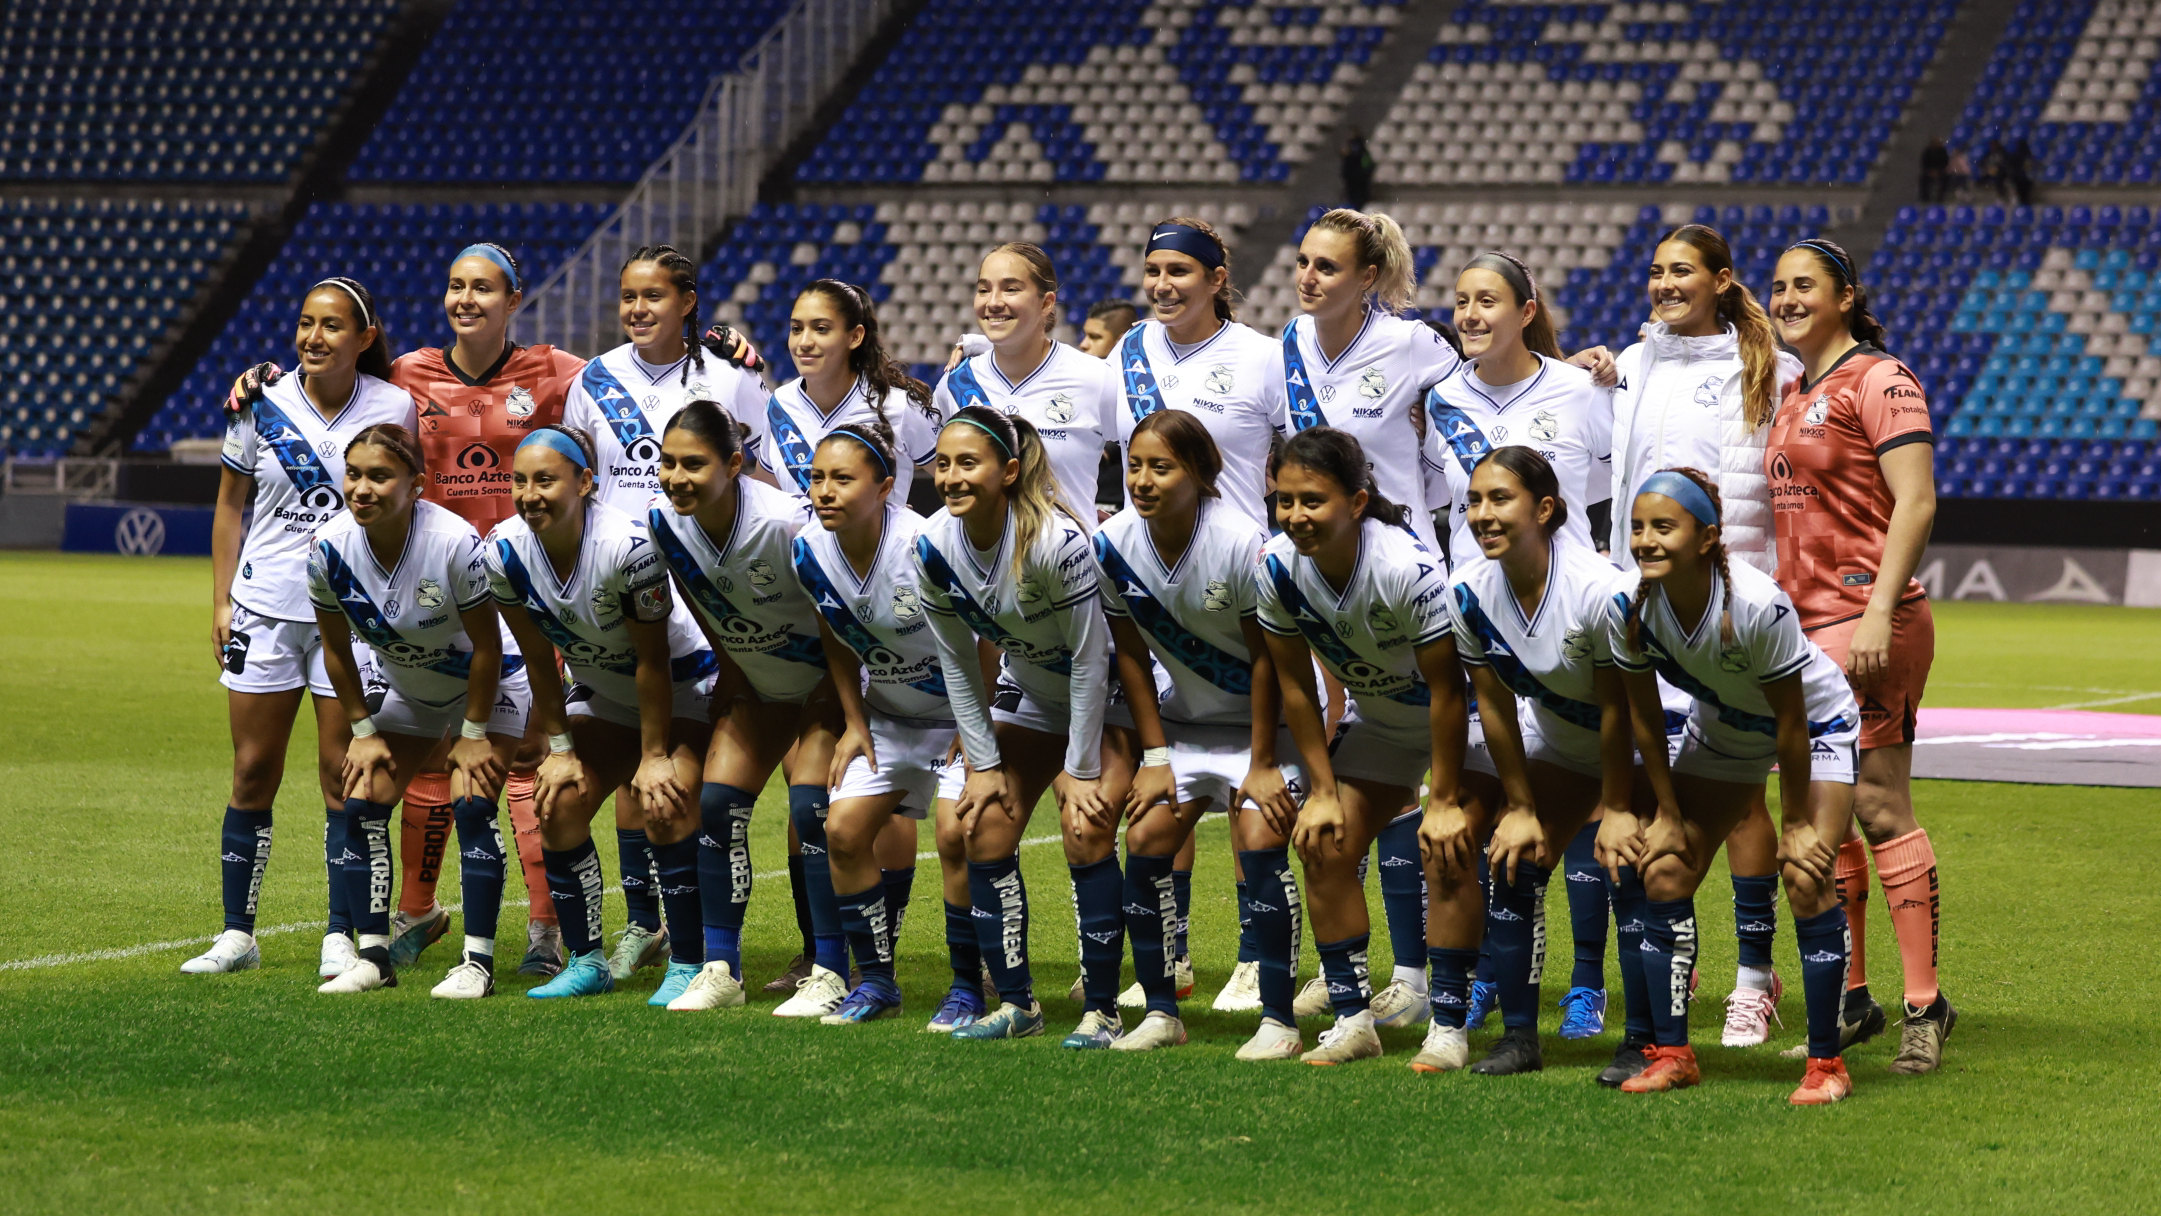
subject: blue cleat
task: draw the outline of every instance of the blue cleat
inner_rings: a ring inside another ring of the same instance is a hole
[[[1568,990],[1557,1004],[1564,1011],[1559,1033],[1562,1038],[1568,1040],[1588,1039],[1602,1033],[1608,997],[1604,990],[1584,987],[1575,987]]]
[[[839,1007],[819,1019],[823,1025],[850,1025],[878,1020],[896,1015],[902,1010],[901,994],[881,983],[865,982],[861,983],[844,998]]]
[[[1488,982],[1474,981],[1466,1021],[1466,1030],[1483,1030],[1488,1018],[1498,1005],[1498,985]]]
[[[527,996],[539,999],[592,996],[613,991],[613,983],[606,956],[600,949],[574,955],[560,973],[548,982],[529,990]]]
[[[701,964],[677,962],[671,960],[660,985],[647,1002],[649,1006],[665,1007],[685,992],[692,980],[696,978],[702,969]]]
[[[1025,1007],[1008,1002],[1001,1004],[999,1009],[969,1026],[955,1030],[951,1036],[958,1040],[993,1040],[1025,1038],[1040,1035],[1044,1027],[1044,1017],[1039,1002],[1033,1002]]]
[[[972,1025],[983,1017],[987,1009],[981,989],[973,984],[959,983],[951,989],[925,1029],[927,1033],[950,1034],[955,1031]]]

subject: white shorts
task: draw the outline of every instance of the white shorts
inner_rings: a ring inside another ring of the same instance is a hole
[[[635,730],[641,725],[637,706],[623,704],[601,694],[589,685],[574,682],[565,694],[565,717],[590,717]],[[712,677],[697,680],[677,682],[674,686],[672,718],[708,723]]]
[[[946,767],[944,760],[957,730],[953,723],[890,717],[867,710],[868,727],[878,763],[875,769],[860,755],[852,759],[839,786],[831,791],[830,802],[902,792],[901,813],[910,818],[925,819],[935,798],[943,796],[940,781]],[[951,768],[960,772],[964,767],[957,758]],[[950,797],[958,798],[958,783]]]
[[[1050,735],[1062,736],[1068,733],[1070,720],[1069,706],[1038,701],[1011,681],[1001,678],[993,688],[991,696],[991,717],[995,723],[1008,724]],[[1124,721],[1120,725],[1131,726],[1130,713],[1126,712]]]
[[[1690,723],[1672,765],[1675,772],[1736,784],[1761,785],[1777,762],[1775,743],[1759,735],[1742,736],[1723,732],[1708,739],[1696,723]],[[1812,781],[1851,785],[1856,783],[1859,723],[1848,723],[1844,728],[1812,739],[1810,773]]]
[[[230,620],[230,639],[224,651],[220,683],[232,691],[247,693],[277,693],[305,687],[319,697],[336,696],[327,676],[318,629],[314,623],[269,619],[235,603]],[[353,647],[357,655],[368,649],[356,640]]]
[[[1167,723],[1162,724],[1168,744],[1175,785],[1174,798],[1181,805],[1208,798],[1207,813],[1226,812],[1252,766],[1251,729],[1246,726]],[[1305,771],[1289,730],[1278,728],[1276,748],[1278,767],[1294,799],[1302,801],[1306,792]]]
[[[380,664],[371,661],[362,666],[370,712],[380,731],[439,740],[455,732],[465,712],[465,698],[459,697],[437,706],[406,696],[384,678]],[[487,730],[489,734],[521,739],[525,734],[531,703],[529,679],[523,669],[500,681]]]
[[[1431,739],[1423,731],[1415,741],[1347,714],[1340,724],[1330,745],[1331,764],[1337,778],[1352,778],[1416,790],[1420,787],[1431,765]]]

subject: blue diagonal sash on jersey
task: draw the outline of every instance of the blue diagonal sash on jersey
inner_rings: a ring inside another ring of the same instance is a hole
[[[576,655],[589,655],[597,648],[571,630],[546,607],[535,590],[531,576],[508,539],[497,538],[496,543],[498,556],[506,578],[511,584],[523,608],[543,634],[569,660]],[[596,666],[613,674],[634,676],[636,672],[635,660],[610,663],[581,658],[576,660],[582,665]]]
[[[339,552],[329,543],[318,540],[316,545],[323,563],[325,576],[355,632],[372,648],[396,662],[400,656],[415,657],[428,652],[407,641],[391,626]],[[425,664],[426,670],[461,680],[470,679],[472,653],[445,647],[434,661]],[[504,655],[501,676],[508,677],[523,669],[522,656]]]
[[[973,370],[972,359],[964,359],[947,374],[945,383],[958,408],[977,406],[993,408],[987,394],[982,388]]]
[[[926,571],[944,594],[954,614],[961,618],[978,636],[1044,670],[1070,678],[1073,673],[1070,653],[1043,663],[1028,657],[1027,645],[1003,629],[989,613],[968,593],[944,558],[925,535],[917,538],[917,551]]]
[[[769,398],[767,409],[769,426],[782,462],[802,490],[807,493],[810,487],[813,449],[775,394]]]
[[[1528,697],[1569,724],[1595,731],[1602,728],[1602,713],[1598,705],[1563,696],[1548,689],[1521,661],[1502,638],[1470,587],[1459,583],[1455,587],[1458,612],[1480,640],[1485,662],[1516,695]]]
[[[705,574],[697,561],[666,521],[661,508],[655,507],[648,513],[648,531],[665,560],[703,611],[722,625],[721,634],[755,634],[761,630],[755,621],[740,612]],[[771,650],[753,652],[815,667],[823,671],[827,666],[821,640],[792,632],[781,645]],[[745,627],[729,628],[731,618],[742,621]]]
[[[1093,537],[1097,556],[1135,622],[1181,664],[1224,691],[1236,695],[1251,695],[1251,662],[1241,660],[1193,634],[1169,614],[1155,597],[1149,594],[1133,570],[1101,531]]]
[[[1325,421],[1312,387],[1298,339],[1296,325],[1286,325],[1282,339],[1285,380],[1293,432],[1302,431],[1323,425]]]
[[[1143,340],[1143,326],[1135,325],[1127,334],[1121,345],[1120,358],[1128,406],[1136,422],[1164,408]]]
[[[266,397],[255,404],[255,420],[258,436],[273,452],[295,493],[312,509],[335,508],[343,499],[326,504],[318,501],[326,489],[334,495],[339,493],[331,475],[299,429],[279,407]]]
[[[889,656],[891,662],[898,663],[900,658],[879,641],[848,606],[804,539],[798,537],[794,542],[794,565],[812,601],[835,635],[851,650],[868,663],[874,653]],[[948,697],[948,692],[935,663],[924,679],[908,682],[908,686],[935,697]]]
[[[581,375],[581,385],[593,401],[626,453],[631,452],[636,441],[653,437],[652,429],[634,397],[604,365],[599,358],[587,363]]]
[[[1336,673],[1348,683],[1353,674],[1361,670],[1371,671],[1375,675],[1386,675],[1358,656],[1335,632],[1322,615],[1315,611],[1280,558],[1272,555],[1267,558],[1268,571],[1279,599],[1295,621],[1308,643]],[[1400,703],[1420,707],[1430,706],[1430,691],[1422,679],[1412,676],[1409,687],[1399,691],[1380,694]]]
[[[1642,648],[1650,658],[1657,674],[1701,704],[1712,707],[1719,721],[1734,728],[1776,738],[1778,725],[1775,717],[1758,714],[1724,704],[1712,690],[1687,671],[1678,660],[1657,638],[1646,622],[1640,629]],[[1814,738],[1850,727],[1851,723],[1843,715],[1829,722],[1808,721],[1810,738]],[[1613,598],[1624,614],[1624,619],[1642,611],[1627,595],[1616,594]],[[1669,714],[1668,733],[1673,733]]]
[[[1442,401],[1438,391],[1429,394],[1428,409],[1429,417],[1456,456],[1464,471],[1469,474],[1493,449],[1481,429],[1466,416],[1461,409]]]

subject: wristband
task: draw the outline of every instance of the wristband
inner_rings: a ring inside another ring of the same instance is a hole
[[[1170,749],[1165,746],[1145,748],[1143,754],[1140,766],[1144,768],[1168,766],[1170,762]]]
[[[351,723],[351,736],[356,739],[372,737],[377,734],[377,728],[370,715]]]
[[[571,734],[566,732],[559,734],[550,734],[548,741],[551,754],[559,755],[568,754],[573,751],[573,740]]]
[[[487,724],[470,720],[461,720],[460,729],[461,738],[471,740],[487,740]]]

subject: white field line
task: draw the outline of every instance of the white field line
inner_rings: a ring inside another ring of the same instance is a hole
[[[2045,708],[2057,710],[2072,710],[2102,707],[2160,698],[2161,692],[2143,692],[2101,699],[2050,706]]]

